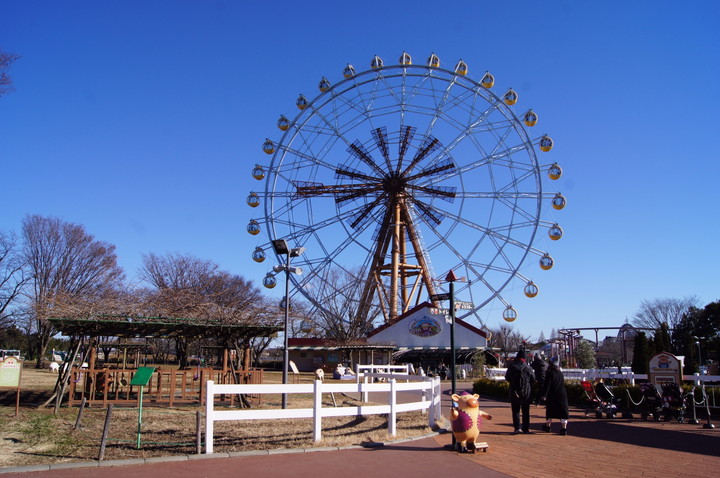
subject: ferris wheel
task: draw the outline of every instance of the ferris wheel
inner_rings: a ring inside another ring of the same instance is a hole
[[[534,110],[515,112],[518,95],[511,87],[503,92],[494,91],[494,77],[487,71],[478,83],[468,76],[468,65],[461,60],[452,69],[442,68],[438,57],[433,53],[424,65],[414,64],[410,55],[404,51],[395,65],[387,65],[375,55],[368,70],[359,72],[348,63],[337,82],[321,77],[317,96],[298,95],[294,117],[279,116],[279,139],[267,139],[262,146],[270,162],[256,165],[251,174],[265,187],[250,193],[246,202],[262,213],[251,219],[246,230],[257,238],[264,227],[269,241],[257,244],[252,256],[257,263],[266,259],[272,240],[284,238],[291,247],[304,247],[304,253],[293,260],[303,271],[302,276],[290,276],[297,290],[318,308],[328,293],[345,297],[358,314],[366,313],[371,302],[379,305],[386,322],[447,289],[441,279],[451,271],[466,279],[455,284],[455,296],[471,305],[456,314],[461,318],[474,314],[491,301],[498,300],[504,305],[503,318],[510,322],[518,316],[516,310],[500,293],[514,280],[524,281],[525,296],[536,297],[539,288],[519,270],[533,256],[542,270],[553,268],[553,257],[533,246],[541,229],[553,240],[561,239],[564,230],[555,222],[541,219],[541,213],[549,206],[559,211],[567,204],[563,194],[543,191],[545,174],[551,181],[561,178],[562,170],[557,163],[540,163],[537,156],[553,149],[553,140],[546,134],[530,136],[529,131],[539,120]],[[262,281],[267,288],[277,284],[272,271]],[[338,282],[338,270],[351,280]]]

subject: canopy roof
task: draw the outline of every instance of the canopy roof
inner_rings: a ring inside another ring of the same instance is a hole
[[[111,336],[128,338],[133,337],[169,337],[202,338],[225,338],[240,339],[258,337],[268,337],[283,329],[279,326],[227,324],[217,319],[197,319],[154,317],[116,316],[103,315],[90,318],[49,318],[49,322],[60,332],[69,336]]]

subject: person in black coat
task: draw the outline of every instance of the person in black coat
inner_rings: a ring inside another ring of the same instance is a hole
[[[539,404],[540,399],[544,385],[545,378],[548,366],[548,362],[542,357],[536,353],[531,364],[535,374],[535,379],[537,383],[537,393],[535,401],[535,405]]]
[[[505,379],[509,384],[509,396],[511,404],[512,415],[514,430],[513,434],[526,433],[531,433],[529,429],[530,421],[530,408],[532,389],[532,384],[535,378],[534,371],[526,362],[524,350],[521,349],[517,354],[513,363],[509,366],[505,375]],[[521,428],[521,410],[522,412],[522,431]]]
[[[560,419],[561,426],[560,435],[566,435],[569,415],[569,410],[565,384],[564,376],[559,366],[558,360],[555,356],[551,362],[546,373],[544,386],[542,387],[541,400],[546,401],[546,422],[542,429],[546,432],[551,432],[552,419]]]

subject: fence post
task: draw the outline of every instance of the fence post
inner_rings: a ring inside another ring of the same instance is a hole
[[[397,403],[396,380],[392,377],[389,382],[390,382],[390,412],[388,421],[389,431],[389,436],[395,437],[397,433],[396,432],[396,414],[397,416],[396,405]]]
[[[320,442],[322,438],[322,381],[318,380],[314,380],[313,414],[313,437],[315,443]]]
[[[207,381],[206,389],[205,393],[206,415],[205,437],[206,447],[206,454],[212,454],[213,452],[214,417],[213,413],[214,397],[214,381]],[[201,391],[202,389],[202,383],[201,385]]]
[[[434,393],[435,393],[434,386],[434,382],[432,378],[431,378],[426,382],[429,386],[429,399],[430,397],[429,407],[427,411],[428,413],[428,426],[432,429],[435,425],[435,416]]]
[[[369,394],[367,390],[367,388],[366,386],[362,395],[362,401],[365,403],[369,401]],[[368,380],[367,371],[364,375],[364,384],[368,384]],[[370,371],[372,374],[372,369]]]
[[[107,409],[101,440],[100,449],[99,454],[98,461],[103,461],[104,459],[107,440],[107,436],[109,431],[112,412],[113,406],[114,405],[110,404]]]

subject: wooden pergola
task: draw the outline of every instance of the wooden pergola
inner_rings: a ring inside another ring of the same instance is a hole
[[[76,369],[67,371],[72,375],[69,379],[71,387],[69,401],[71,406],[76,390],[84,390],[90,397],[90,403],[100,395],[103,404],[133,401],[126,383],[124,362],[122,370],[108,369],[96,369],[97,337],[115,337],[123,339],[174,338],[199,339],[214,339],[223,344],[246,342],[255,337],[270,337],[282,330],[282,326],[234,324],[215,319],[199,319],[104,315],[85,318],[49,318],[49,322],[61,333],[72,338],[76,349],[71,350],[67,362],[70,369],[84,339],[89,337],[87,359],[88,369],[83,371]],[[235,382],[262,383],[262,371],[250,371],[250,356],[246,356],[241,370],[236,370],[231,361],[228,368],[229,348],[224,348],[222,372],[209,369],[197,370],[157,370],[153,384],[147,388],[155,391],[155,401],[169,401],[171,406],[180,392],[180,402],[189,397],[202,401],[203,390],[194,390],[207,379],[212,379],[219,383]],[[122,349],[142,344],[119,344],[104,344]],[[85,383],[82,387],[75,386],[81,380]],[[119,399],[124,390],[126,396],[124,400]]]

